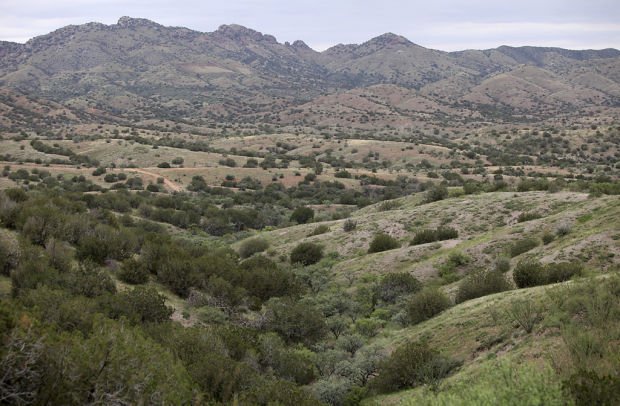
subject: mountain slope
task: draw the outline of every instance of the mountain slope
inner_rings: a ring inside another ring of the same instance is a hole
[[[618,106],[620,97],[619,70],[620,51],[614,49],[575,51],[556,48],[506,47],[481,51],[470,50],[451,53],[424,48],[401,36],[387,33],[359,45],[338,45],[320,53],[313,50],[301,41],[281,44],[274,37],[237,25],[224,25],[214,32],[204,33],[180,27],[166,27],[148,20],[122,17],[117,24],[107,25],[96,23],[65,27],[22,44],[0,42],[0,86],[52,100],[73,108],[102,110],[127,119],[138,120],[159,117],[189,120],[204,118],[222,120],[273,120],[269,115],[307,104],[320,103],[328,114],[340,111],[339,102],[326,103],[325,95],[336,97],[346,91],[377,85],[395,85],[409,92],[423,104],[448,106],[461,101],[472,104],[467,112],[451,114],[453,119],[470,119],[479,104],[492,106],[507,117],[541,109],[550,114],[586,106]],[[365,123],[361,118],[338,124],[357,125]],[[278,120],[299,120],[288,114],[279,114]],[[415,122],[408,114],[404,114],[403,125]],[[363,113],[372,112],[361,106],[354,106]],[[427,112],[413,108],[413,115]],[[301,108],[302,116],[308,113],[306,106]],[[441,113],[434,120],[446,119]],[[388,102],[388,109],[397,108]]]

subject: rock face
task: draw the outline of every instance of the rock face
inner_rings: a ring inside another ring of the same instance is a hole
[[[136,108],[193,119],[215,112],[251,116],[255,114],[276,113],[320,99],[324,105],[329,101],[323,97],[375,86],[397,86],[391,90],[411,99],[417,98],[428,104],[452,105],[459,103],[473,111],[480,104],[508,116],[541,109],[551,112],[586,106],[616,106],[620,104],[620,86],[617,73],[620,69],[620,51],[613,49],[576,51],[556,48],[508,47],[478,51],[445,52],[424,48],[399,35],[387,33],[361,44],[337,45],[322,52],[315,52],[302,41],[281,44],[272,36],[235,24],[220,26],[215,32],[203,33],[180,27],[166,27],[146,19],[121,17],[117,24],[107,25],[96,23],[64,27],[21,44],[0,41],[0,86],[64,103],[71,99],[121,116]],[[395,102],[392,97],[383,101],[392,107]]]

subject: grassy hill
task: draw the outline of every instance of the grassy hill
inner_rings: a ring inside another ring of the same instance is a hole
[[[512,265],[528,257],[547,262],[578,257],[594,269],[605,270],[615,264],[619,249],[617,227],[620,208],[616,198],[593,199],[584,194],[563,192],[557,193],[536,192],[518,193],[505,192],[465,196],[424,204],[420,195],[400,199],[367,207],[354,213],[349,219],[356,222],[356,229],[348,233],[343,230],[344,220],[320,222],[295,226],[284,229],[260,233],[261,237],[270,242],[274,255],[281,254],[285,255],[298,243],[307,241],[323,245],[326,251],[335,251],[340,261],[332,269],[332,277],[338,280],[359,278],[365,274],[383,275],[390,272],[406,271],[424,280],[438,278],[438,270],[450,255],[458,251],[471,258],[466,265],[458,269],[457,274],[481,267],[489,267],[497,257],[510,256],[510,247],[517,241],[528,237],[536,240],[538,247],[511,259]],[[458,238],[439,242],[412,246],[409,243],[417,231],[449,224],[459,232]],[[379,232],[387,233],[399,240],[401,248],[367,255],[368,246],[374,235]],[[571,233],[545,245],[540,241],[544,233],[554,233],[560,223],[569,223],[573,227]],[[522,213],[536,213],[540,218],[524,222],[517,221]],[[309,236],[316,227],[321,225],[329,226],[329,231],[316,236]]]

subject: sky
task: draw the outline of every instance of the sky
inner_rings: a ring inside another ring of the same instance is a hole
[[[204,32],[214,31],[222,24],[239,24],[276,37],[279,42],[302,40],[315,49],[320,51],[339,43],[361,43],[387,32],[403,35],[413,42],[426,47],[448,51],[468,49],[487,49],[502,45],[521,46],[528,45],[583,49],[620,48],[620,0],[522,0],[518,1],[458,0],[287,0],[133,0],[0,0],[0,40],[19,42],[25,42],[32,37],[45,34],[63,26],[91,22],[115,24],[121,16],[146,18],[167,26],[181,26]]]

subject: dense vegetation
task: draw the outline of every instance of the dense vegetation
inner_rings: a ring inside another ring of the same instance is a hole
[[[165,403],[237,402],[246,403],[355,404],[368,395],[424,385],[436,385],[457,370],[463,361],[443,353],[428,342],[411,342],[399,347],[388,357],[372,340],[388,321],[413,326],[443,314],[456,303],[514,288],[505,273],[507,258],[499,258],[495,269],[470,271],[458,284],[454,299],[435,286],[426,286],[408,272],[392,272],[351,292],[325,278],[337,258],[317,243],[301,242],[290,250],[290,261],[272,258],[269,241],[260,237],[245,239],[236,251],[216,240],[182,238],[168,232],[163,222],[180,228],[201,228],[218,220],[229,234],[262,228],[258,210],[251,208],[219,208],[207,201],[220,195],[159,195],[144,191],[131,193],[125,189],[94,194],[73,187],[78,182],[42,182],[29,191],[17,187],[0,192],[0,268],[11,294],[2,297],[2,341],[0,365],[3,372],[2,398],[12,403],[160,402]],[[547,264],[519,262],[512,273],[517,288],[560,282],[584,274],[579,262]],[[614,400],[602,373],[580,365],[551,396],[572,395],[576,402],[597,396],[584,386],[586,381],[601,395]],[[448,225],[416,232],[415,243],[440,241],[457,237],[458,232]],[[536,324],[536,311],[520,305],[507,313],[529,333]],[[387,234],[379,234],[371,241],[369,253],[397,249],[401,244]],[[455,251],[440,271],[446,279],[471,259]],[[309,225],[311,239],[331,232],[329,227]],[[291,219],[301,223],[312,220],[311,213],[305,209]],[[170,307],[168,294],[184,300],[188,308]],[[508,250],[513,256],[530,247],[520,240]],[[615,309],[601,316],[617,324]],[[613,290],[602,295],[609,300],[619,293]],[[559,239],[569,234],[563,229],[555,231]],[[187,327],[170,319],[188,321]],[[583,300],[592,300],[583,292]]]

